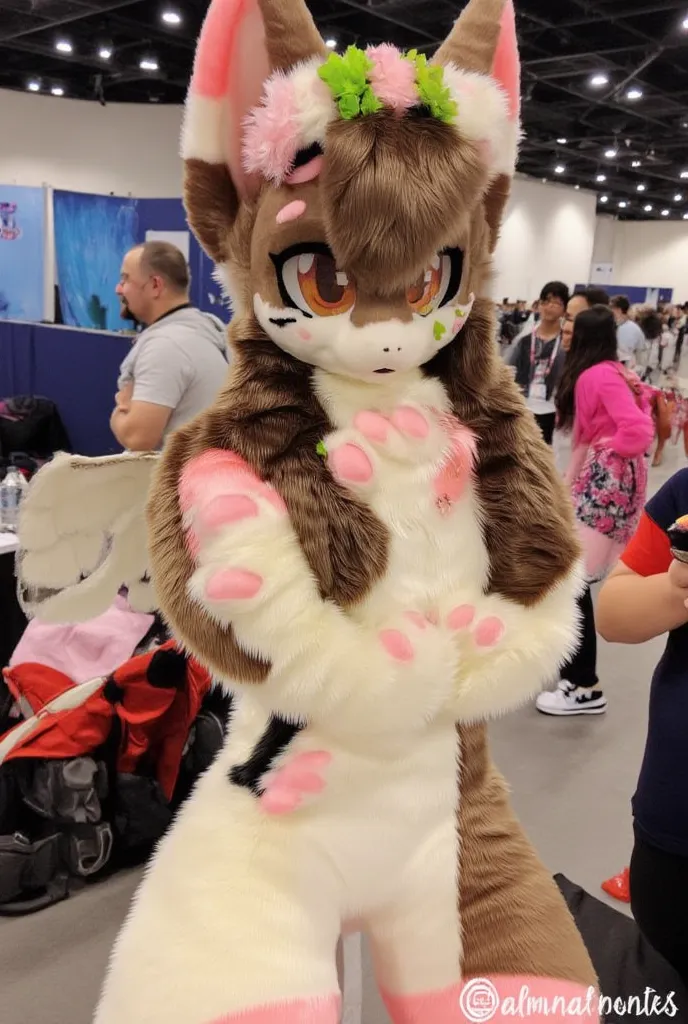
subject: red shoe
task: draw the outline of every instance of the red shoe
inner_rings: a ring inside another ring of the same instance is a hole
[[[630,893],[629,868],[625,867],[621,873],[602,883],[601,889],[615,899],[625,903],[630,903]]]

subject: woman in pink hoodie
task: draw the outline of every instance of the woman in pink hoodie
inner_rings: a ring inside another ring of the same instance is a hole
[[[571,486],[577,522],[584,552],[587,584],[579,602],[582,619],[582,633],[579,647],[562,671],[562,678],[556,691],[541,694],[536,703],[539,711],[552,715],[602,714],[608,703],[598,684],[596,669],[597,642],[590,585],[604,578],[635,532],[646,498],[648,474],[648,454],[655,435],[648,391],[638,377],[624,369],[617,359],[616,323],[610,308],[596,305],[576,317],[572,342],[557,394],[558,429],[573,432],[573,455],[565,478]]]

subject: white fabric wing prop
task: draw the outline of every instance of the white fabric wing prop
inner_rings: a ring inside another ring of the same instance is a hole
[[[19,601],[27,617],[54,623],[80,622],[93,618],[108,609],[122,586],[128,587],[130,605],[137,611],[154,611],[158,604],[149,578],[145,508],[149,487],[158,458],[158,453],[133,453],[95,458],[60,453],[33,478],[21,506],[18,537],[19,545],[16,564]]]

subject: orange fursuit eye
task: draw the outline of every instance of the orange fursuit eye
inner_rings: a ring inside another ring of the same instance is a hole
[[[318,317],[332,316],[348,312],[353,307],[355,300],[355,289],[346,274],[338,271],[333,256],[322,253],[306,253],[298,257],[298,269],[297,273],[298,287],[308,309]]]
[[[425,315],[433,310],[437,305],[442,284],[443,269],[441,260],[437,260],[437,265],[430,266],[419,279],[407,292],[407,300],[415,312]]]

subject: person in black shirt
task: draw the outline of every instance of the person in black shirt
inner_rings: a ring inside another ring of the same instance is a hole
[[[637,531],[601,592],[596,616],[598,631],[607,641],[636,644],[668,633],[665,651],[655,671],[651,687],[648,731],[643,762],[632,805],[635,839],[628,878],[631,906],[638,925],[650,944],[676,969],[684,982],[688,983],[688,565],[674,558],[667,530],[688,511],[688,468],[675,474],[647,504]]]

